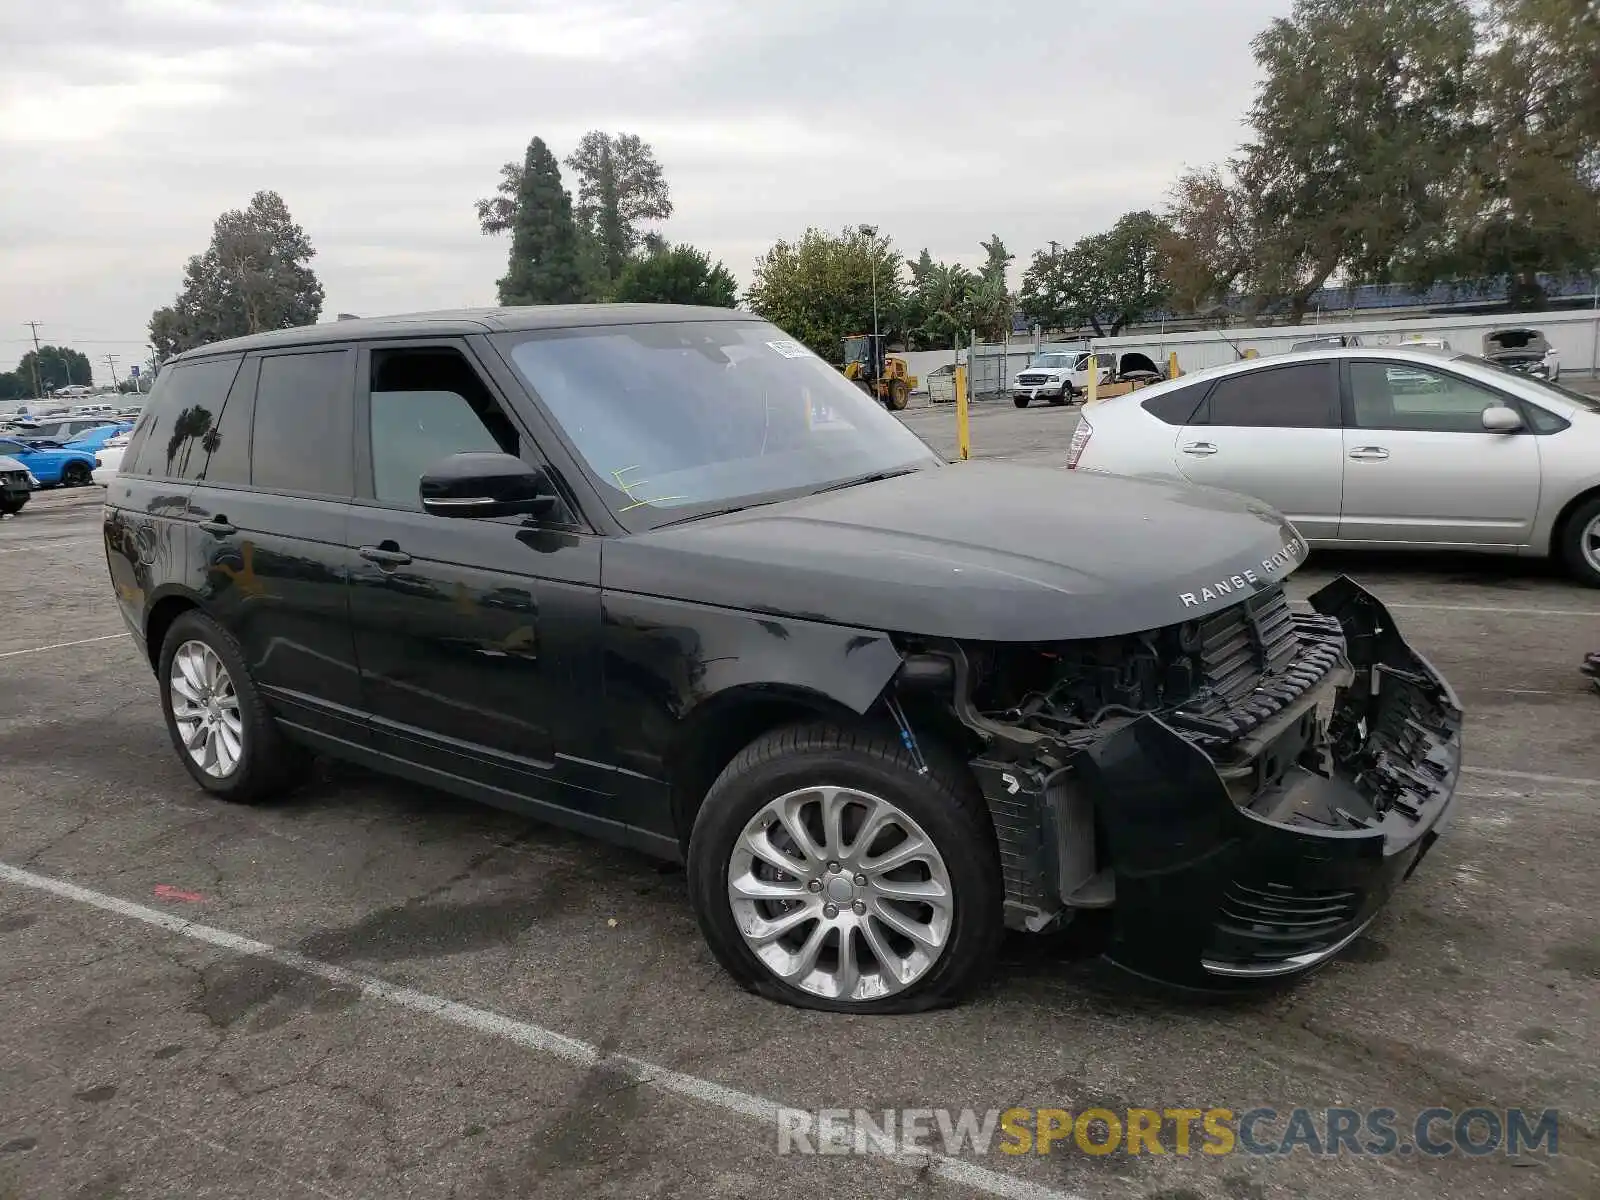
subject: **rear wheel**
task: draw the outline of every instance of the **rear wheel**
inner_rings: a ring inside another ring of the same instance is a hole
[[[1563,529],[1560,547],[1560,554],[1570,574],[1587,586],[1600,587],[1600,495],[1588,499],[1572,512]]]
[[[92,471],[87,465],[79,461],[74,461],[66,464],[62,471],[61,480],[62,486],[71,487],[85,486],[92,481]]]
[[[219,624],[196,610],[179,615],[166,634],[158,661],[162,707],[174,748],[193,779],[205,790],[229,800],[250,803],[270,799],[296,782],[310,759],[308,754],[282,737],[251,677],[235,642]]]
[[[897,739],[826,725],[795,726],[764,735],[738,755],[714,784],[696,820],[689,847],[688,876],[700,926],[719,962],[748,990],[799,1007],[845,1012],[882,1013],[920,1011],[952,1003],[986,975],[1002,930],[1002,893],[993,829],[974,783],[955,765],[932,765],[921,775]]]

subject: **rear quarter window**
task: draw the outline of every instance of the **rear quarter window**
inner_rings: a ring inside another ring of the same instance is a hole
[[[1142,407],[1153,416],[1170,425],[1181,426],[1189,423],[1206,391],[1208,384],[1193,384],[1152,396],[1142,402]]]
[[[202,468],[207,438],[220,414],[242,360],[240,354],[173,365],[161,371],[127,448],[124,461],[131,464],[122,474],[159,478],[194,478]]]

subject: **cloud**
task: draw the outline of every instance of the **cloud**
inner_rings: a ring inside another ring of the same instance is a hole
[[[384,0],[57,0],[47,20],[0,15],[9,66],[0,81],[0,147],[10,168],[0,179],[0,367],[36,318],[48,336],[71,330],[142,343],[149,312],[177,292],[185,257],[204,249],[214,217],[264,187],[280,191],[316,246],[328,313],[403,311],[491,301],[507,244],[478,233],[471,208],[536,133],[564,156],[588,128],[635,131],[656,146],[677,210],[664,233],[703,246],[747,282],[754,259],[776,239],[868,220],[906,250],[977,264],[979,240],[998,232],[1023,263],[1034,248],[1101,230],[1129,209],[1157,206],[1181,167],[1220,159],[1236,144],[1255,77],[1248,42],[1290,0],[1232,0],[1199,6],[1135,0],[1111,8],[1081,0],[923,0],[915,5],[878,0]]]

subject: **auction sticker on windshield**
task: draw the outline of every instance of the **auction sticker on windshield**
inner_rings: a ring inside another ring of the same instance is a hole
[[[772,349],[787,358],[798,358],[809,357],[811,353],[802,343],[792,340],[773,340],[766,343]]]

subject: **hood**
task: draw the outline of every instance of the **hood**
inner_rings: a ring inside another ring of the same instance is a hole
[[[989,641],[1050,641],[1106,636],[1150,629],[1206,615],[1277,583],[1304,558],[1306,546],[1286,520],[1257,501],[1210,489],[998,462],[967,462],[611,541],[604,548],[603,587],[875,630]]]
[[[23,472],[27,471],[26,466],[22,463],[14,458],[4,455],[0,455],[0,472]]]

